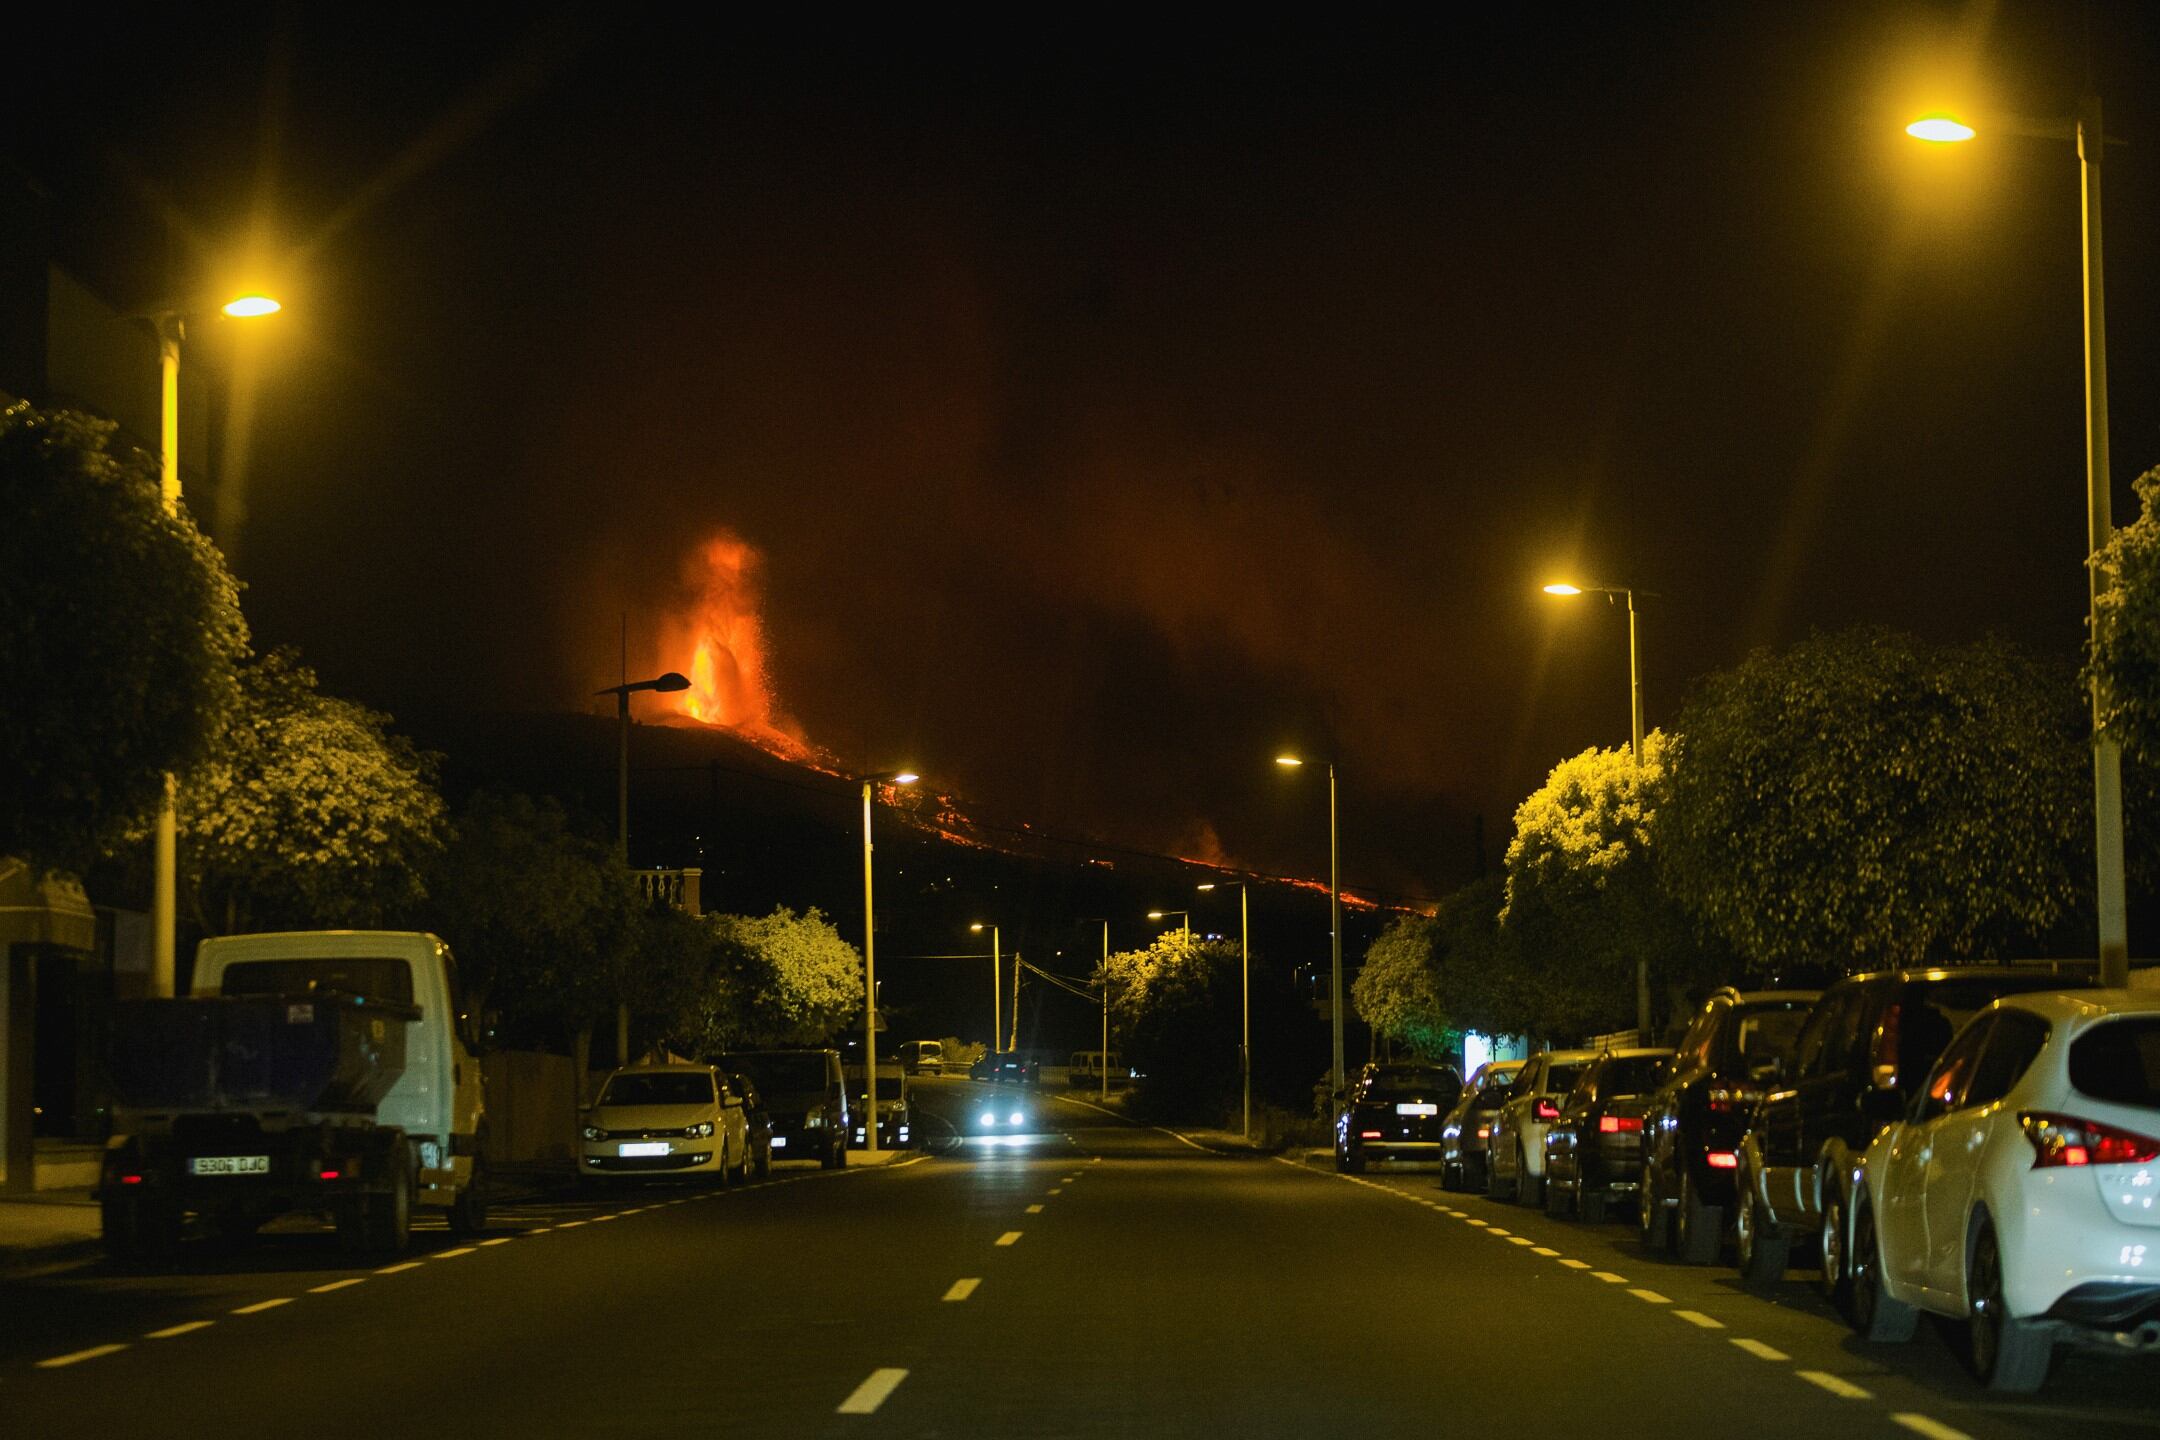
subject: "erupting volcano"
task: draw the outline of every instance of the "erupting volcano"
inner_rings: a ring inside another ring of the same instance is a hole
[[[690,678],[690,687],[675,700],[682,714],[695,721],[728,729],[769,751],[801,763],[822,766],[827,759],[776,706],[766,669],[766,649],[760,615],[759,552],[739,537],[723,529],[686,558],[683,569],[684,589],[690,598],[687,607],[664,624],[661,636],[662,654]]]

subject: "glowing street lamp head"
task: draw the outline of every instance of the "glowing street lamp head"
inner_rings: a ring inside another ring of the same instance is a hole
[[[1204,882],[1196,885],[1196,890],[1202,892],[1212,892],[1216,887],[1215,882]]]
[[[1158,921],[1166,918],[1166,912],[1158,910],[1152,910],[1147,913],[1147,919]]]
[[[891,776],[891,783],[898,785],[911,785],[917,782],[920,778],[918,774],[911,771],[903,770]]]
[[[1544,593],[1559,596],[1575,596],[1584,593],[1579,586],[1563,582],[1545,585],[1542,589]]]
[[[1957,143],[1972,140],[1976,133],[1973,128],[1947,116],[1937,115],[1920,119],[1904,127],[1907,134],[1922,140],[1937,143]]]
[[[1299,767],[1304,763],[1301,757],[1288,754],[1275,756],[1275,763],[1280,766],[1291,767]]]
[[[236,318],[251,318],[271,315],[279,312],[283,308],[280,302],[268,296],[259,294],[247,294],[235,298],[221,307],[224,314]]]
[[[970,923],[969,930],[973,933],[980,933],[986,928],[984,924],[980,922]]]

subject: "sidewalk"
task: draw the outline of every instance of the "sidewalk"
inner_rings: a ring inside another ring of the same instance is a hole
[[[96,1253],[101,1232],[100,1209],[88,1188],[48,1189],[29,1196],[0,1198],[0,1271],[18,1270]]]

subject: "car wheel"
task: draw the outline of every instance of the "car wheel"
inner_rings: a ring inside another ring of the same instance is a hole
[[[760,1179],[770,1176],[772,1165],[772,1158],[770,1140],[757,1148],[756,1161],[756,1173]]]
[[[824,1168],[829,1169],[845,1168],[847,1157],[844,1138],[836,1133],[829,1139],[827,1149],[823,1159]]]
[[[1568,1204],[1569,1193],[1559,1182],[1553,1171],[1549,1157],[1544,1179],[1542,1199],[1544,1212],[1548,1217],[1558,1219],[1568,1218],[1571,1208]]]
[[[1513,1198],[1519,1183],[1519,1175],[1512,1179],[1504,1179],[1492,1155],[1489,1151],[1485,1161],[1486,1181],[1485,1190],[1489,1198],[1505,1200]]]
[[[481,1161],[476,1155],[467,1185],[459,1191],[447,1213],[447,1224],[453,1234],[463,1237],[479,1234],[486,1229],[488,1214],[486,1181]]]
[[[1820,1264],[1818,1287],[1823,1297],[1832,1307],[1849,1318],[1850,1278],[1847,1251],[1847,1202],[1833,1177],[1822,1180],[1825,1196],[1819,1242]]]
[[[1440,1188],[1444,1191],[1454,1192],[1463,1189],[1460,1164],[1452,1161],[1444,1161],[1440,1179]]]
[[[2000,1248],[1991,1224],[1984,1215],[1978,1219],[1968,1252],[1966,1287],[1968,1297],[1967,1362],[1976,1378],[1992,1392],[2025,1395],[2038,1390],[2045,1381],[2053,1358],[2053,1341],[2046,1331],[2009,1313],[2003,1292]]]
[[[1781,1282],[1788,1267],[1790,1239],[1763,1215],[1753,1187],[1750,1183],[1741,1192],[1736,1213],[1736,1245],[1739,1271],[1743,1286],[1756,1293],[1768,1293]]]
[[[1361,1148],[1351,1148],[1347,1153],[1344,1167],[1350,1174],[1361,1174],[1365,1173],[1367,1166],[1365,1155]]]
[[[1661,1253],[1669,1248],[1671,1220],[1656,1182],[1656,1170],[1650,1162],[1645,1161],[1642,1167],[1638,1195],[1638,1235],[1644,1250]]]
[[[1847,1264],[1850,1280],[1850,1322],[1864,1339],[1879,1343],[1897,1343],[1911,1340],[1918,1322],[1918,1308],[1889,1296],[1882,1284],[1883,1258],[1871,1208],[1861,1194],[1854,1198],[1853,1237]]]
[[[103,1200],[101,1212],[101,1236],[106,1255],[118,1265],[131,1265],[164,1258],[177,1247],[181,1230],[181,1216],[177,1209],[163,1202],[131,1197]]]
[[[1517,1155],[1518,1166],[1515,1188],[1515,1197],[1518,1203],[1531,1206],[1537,1206],[1543,1199],[1545,1182],[1543,1175],[1534,1175],[1528,1170],[1526,1153],[1518,1148]]]
[[[1706,1265],[1715,1260],[1721,1247],[1724,1217],[1722,1207],[1708,1205],[1703,1202],[1690,1168],[1683,1161],[1680,1176],[1681,1191],[1672,1229],[1674,1254],[1683,1264]]]
[[[393,1163],[388,1192],[366,1195],[361,1208],[361,1239],[365,1249],[379,1256],[395,1255],[404,1251],[409,1244],[413,1189],[412,1169],[401,1146]]]

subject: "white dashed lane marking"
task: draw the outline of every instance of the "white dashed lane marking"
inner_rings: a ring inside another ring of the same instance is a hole
[[[1044,1206],[1039,1203],[1025,1206],[1025,1213],[1030,1214],[1039,1214],[1043,1212]]]
[[[128,1347],[124,1344],[117,1343],[97,1346],[36,1362],[38,1368],[51,1369],[62,1368],[118,1352]]]
[[[966,1301],[975,1291],[981,1282],[979,1276],[956,1280],[941,1298],[946,1302]]]
[[[1794,1372],[1798,1377],[1839,1398],[1861,1400],[1871,1399],[1871,1391],[1828,1372],[1813,1370],[1801,1370]]]
[[[1021,1237],[1022,1231],[1010,1231],[1004,1233],[994,1242],[994,1246],[1007,1247],[1014,1245]]]
[[[1591,1267],[1590,1263],[1578,1259],[1562,1257],[1559,1261],[1563,1266],[1577,1270],[1589,1270]]]
[[[1898,1412],[1891,1415],[1892,1421],[1902,1427],[1933,1440],[1972,1440],[1966,1433],[1925,1415],[1913,1412]]]
[[[1594,1277],[1606,1283],[1613,1284],[1626,1284],[1626,1277],[1609,1271],[1592,1271]]]
[[[1725,1329],[1724,1323],[1712,1317],[1695,1310],[1681,1309],[1672,1312],[1676,1317],[1700,1328],[1709,1329]]]
[[[1529,1237],[1519,1236],[1509,1236],[1510,1243],[1515,1245],[1529,1247],[1535,1244]]]
[[[874,1414],[910,1372],[903,1368],[881,1368],[872,1372],[837,1408],[837,1414]]]
[[[1781,1363],[1789,1361],[1791,1357],[1785,1353],[1763,1342],[1749,1338],[1734,1338],[1731,1343],[1747,1353],[1765,1361]]]
[[[389,1275],[420,1268],[422,1261],[406,1261],[378,1269],[375,1273],[379,1275]]]
[[[292,1297],[275,1297],[231,1310],[232,1315],[251,1315],[260,1313],[292,1303]]]
[[[1631,1288],[1628,1293],[1646,1303],[1660,1305],[1668,1305],[1672,1303],[1670,1298],[1658,1292],[1644,1288]]]
[[[310,1288],[309,1293],[314,1294],[325,1294],[364,1283],[366,1277],[350,1277],[330,1282]]]
[[[158,1340],[174,1338],[212,1326],[215,1322],[207,1320],[196,1320],[173,1325],[145,1334],[144,1339]]]
[[[1560,1252],[1544,1246],[1533,1247],[1533,1253],[1546,1258],[1560,1258]]]

